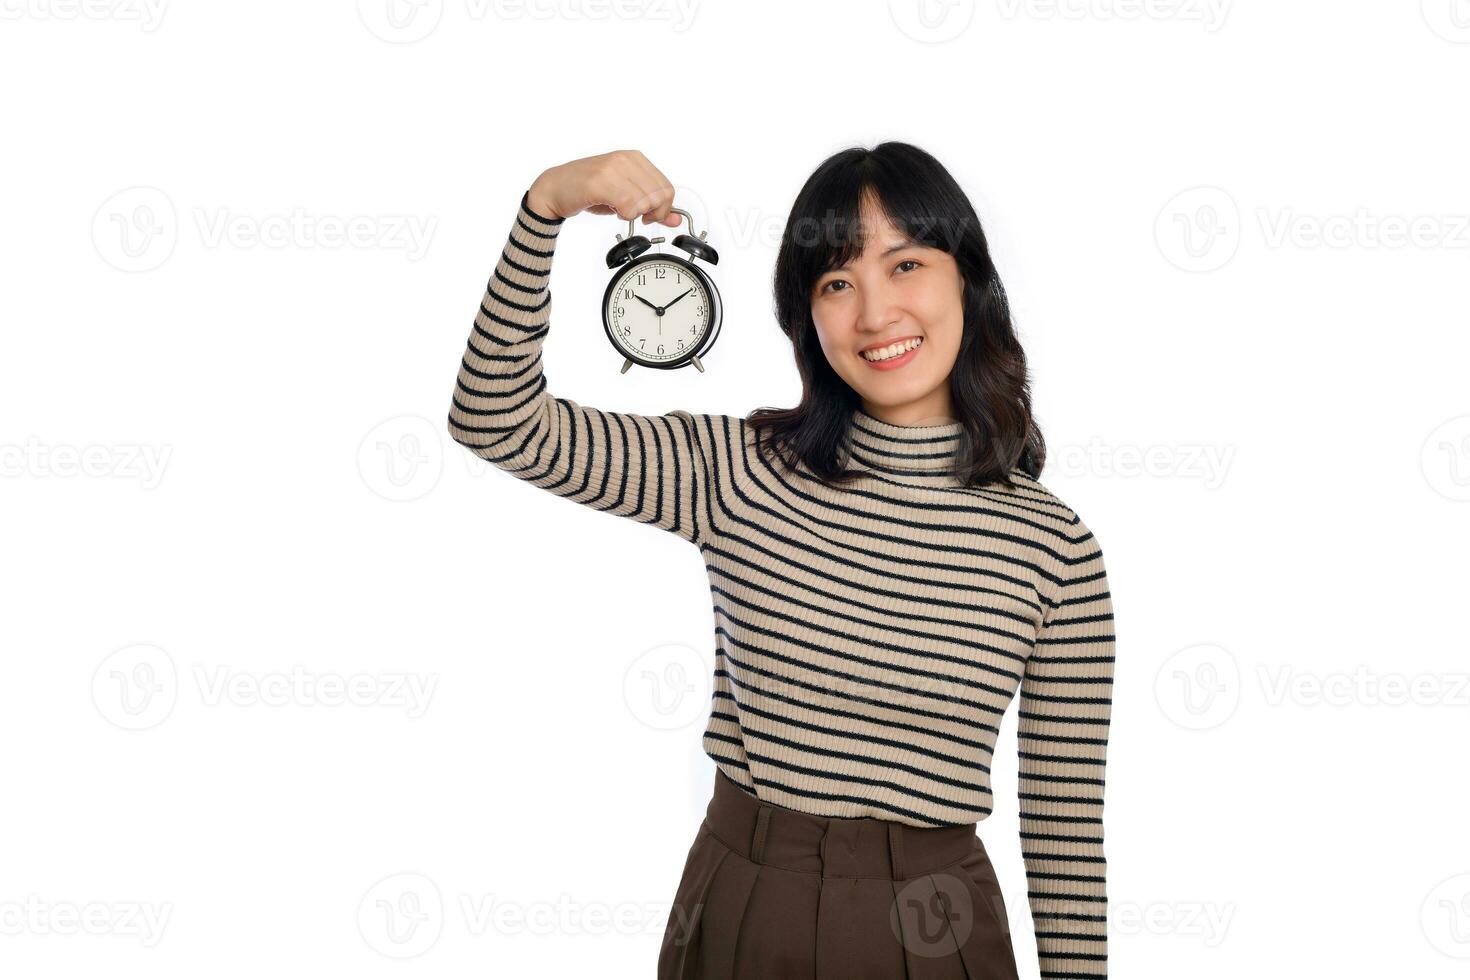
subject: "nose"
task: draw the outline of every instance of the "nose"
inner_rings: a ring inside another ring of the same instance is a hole
[[[862,332],[880,335],[890,327],[901,316],[894,302],[894,295],[888,284],[879,277],[876,281],[864,284],[858,324],[858,329]]]

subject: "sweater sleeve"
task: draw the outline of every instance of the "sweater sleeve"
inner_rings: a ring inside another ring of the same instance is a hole
[[[1065,549],[1056,596],[1045,617],[1026,667],[1021,687],[1018,724],[1020,837],[1042,978],[1101,978],[1107,975],[1107,929],[1106,868],[1103,841],[1104,768],[1109,728],[1114,660],[1113,610],[1101,549],[1093,534],[1073,513],[1071,544]]]
[[[542,347],[549,327],[551,307],[549,280],[554,249],[564,218],[550,219],[530,210],[529,189],[523,194],[507,240],[481,302],[459,370],[448,421],[450,436],[475,454],[524,481],[581,504],[665,529],[697,545],[708,532],[708,442],[702,435],[712,435],[713,417],[681,411],[655,416],[600,411],[550,393],[542,364]]]

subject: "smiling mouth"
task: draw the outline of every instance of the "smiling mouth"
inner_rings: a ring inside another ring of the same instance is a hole
[[[871,362],[879,362],[903,356],[907,352],[922,345],[922,337],[909,337],[883,346],[866,349],[858,352],[860,357]]]

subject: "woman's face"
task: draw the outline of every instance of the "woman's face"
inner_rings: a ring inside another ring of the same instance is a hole
[[[948,381],[960,345],[963,323],[962,278],[954,258],[941,249],[905,243],[903,235],[884,217],[869,196],[861,204],[861,223],[866,235],[863,254],[850,265],[825,272],[817,279],[811,298],[811,314],[825,355],[834,369],[861,397],[865,410],[876,417],[902,425],[926,424],[953,419]]]

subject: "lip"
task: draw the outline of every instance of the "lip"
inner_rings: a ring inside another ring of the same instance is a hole
[[[869,368],[880,371],[890,371],[899,369],[911,362],[923,348],[923,344],[921,343],[900,355],[881,361],[870,361],[865,358],[858,358]],[[909,338],[897,338],[862,349],[868,350],[878,347],[883,347],[900,340]]]

